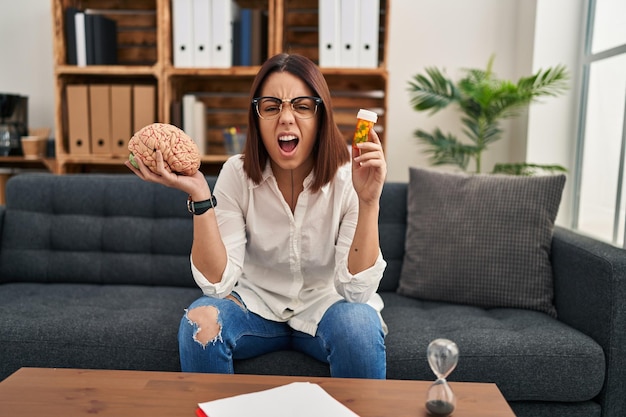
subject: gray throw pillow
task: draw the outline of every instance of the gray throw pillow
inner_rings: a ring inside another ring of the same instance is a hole
[[[552,268],[550,261],[551,239],[565,181],[565,175],[535,176],[531,177],[479,174],[475,175],[439,172],[425,169],[411,168],[408,192],[408,216],[404,259],[398,289],[399,294],[417,298],[480,306],[485,308],[506,307],[538,310],[554,316]]]

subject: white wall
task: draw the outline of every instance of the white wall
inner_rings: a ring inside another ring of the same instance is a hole
[[[1,0],[0,11],[0,92],[28,96],[29,104],[29,127],[33,128],[42,127],[54,128],[54,91],[51,2],[47,0],[23,0],[17,1]]]
[[[451,107],[433,116],[422,112],[418,113],[411,108],[407,89],[409,80],[417,73],[423,73],[426,66],[446,67],[448,75],[455,79],[462,77],[461,68],[485,68],[490,56],[495,53],[494,70],[499,77],[516,79],[521,75],[518,66],[518,49],[527,49],[527,43],[532,44],[532,38],[518,37],[519,9],[521,3],[534,3],[527,0],[391,0],[391,16],[388,59],[389,85],[387,131],[387,156],[390,161],[388,179],[392,181],[408,181],[408,167],[430,165],[413,133],[418,127],[431,132],[436,126],[460,136],[460,126],[457,113]],[[510,133],[506,131],[503,139],[491,145],[490,150],[483,158],[483,172],[491,170],[494,163],[510,161]],[[525,151],[522,155],[515,159],[523,160]]]

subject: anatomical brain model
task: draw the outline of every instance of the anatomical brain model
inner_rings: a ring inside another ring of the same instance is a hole
[[[128,144],[128,150],[130,151],[129,160],[134,167],[139,167],[135,159],[140,158],[144,165],[145,165],[154,172],[156,171],[156,150],[161,150],[165,164],[165,168],[169,171],[185,175],[192,175],[196,173],[200,166],[200,156],[197,146],[193,140],[180,129],[173,125],[160,123],[153,123],[142,128],[133,135]]]

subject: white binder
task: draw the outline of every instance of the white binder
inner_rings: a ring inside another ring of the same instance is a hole
[[[212,0],[193,0],[193,9],[193,63],[195,67],[207,67],[211,66],[211,18]]]
[[[194,124],[193,133],[194,136],[192,137],[198,148],[200,155],[206,155],[206,136],[207,132],[206,117],[206,106],[204,102],[196,99],[194,102],[194,111],[193,120]]]
[[[87,52],[86,35],[85,16],[84,12],[78,12],[74,15],[75,23],[76,51],[77,55],[77,66],[87,66]]]
[[[173,65],[176,67],[194,67],[193,40],[193,0],[172,0],[173,49]]]
[[[340,61],[338,66],[343,67],[358,67],[359,63],[358,58],[358,45],[360,9],[359,4],[360,0],[340,0]]]
[[[233,44],[233,34],[234,10],[235,6],[232,0],[212,0],[212,44],[211,61],[213,67],[226,68],[232,66]]]
[[[185,94],[182,99],[182,129],[186,134],[192,138],[196,137],[194,129],[195,125],[195,104],[196,100],[195,95],[191,94]]]
[[[360,0],[360,22],[359,39],[358,66],[365,68],[378,68],[379,37],[380,5],[380,0]]]
[[[319,63],[320,67],[335,67],[339,65],[340,57],[340,29],[339,25],[340,21],[340,2],[336,0],[319,0]]]

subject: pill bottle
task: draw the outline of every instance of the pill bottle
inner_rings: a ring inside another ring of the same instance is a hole
[[[357,115],[357,122],[356,127],[353,138],[353,144],[352,142],[353,149],[356,149],[358,143],[368,141],[369,132],[370,130],[376,122],[378,117],[376,113],[365,109],[360,109]]]

